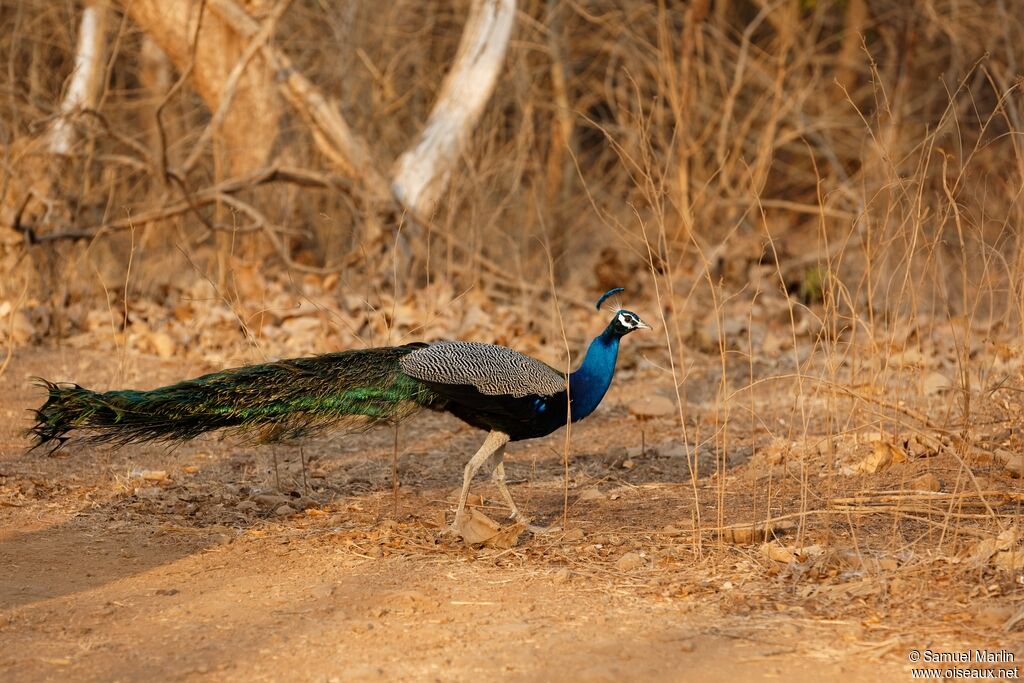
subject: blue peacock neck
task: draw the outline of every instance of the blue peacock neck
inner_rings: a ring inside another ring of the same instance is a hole
[[[570,374],[569,381],[571,404],[571,420],[575,422],[586,417],[594,411],[600,403],[611,383],[614,374],[620,338],[610,327],[591,342],[583,362],[577,370]]]

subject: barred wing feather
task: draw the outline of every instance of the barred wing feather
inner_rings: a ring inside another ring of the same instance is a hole
[[[404,356],[400,361],[401,369],[411,377],[434,384],[469,385],[477,389],[481,394],[493,396],[509,396],[519,398],[529,395],[552,395],[566,390],[565,376],[544,363],[506,347],[473,342],[448,341],[435,343]]]

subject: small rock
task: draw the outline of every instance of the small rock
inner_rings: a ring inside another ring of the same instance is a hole
[[[622,555],[616,563],[616,568],[621,571],[632,571],[644,567],[646,564],[645,560],[639,552],[632,551]]]
[[[776,520],[768,522],[758,522],[733,526],[724,528],[719,533],[723,540],[740,545],[749,545],[767,541],[796,529],[796,523],[792,520]]]
[[[925,473],[911,481],[908,486],[908,490],[938,492],[942,490],[942,484],[938,478],[932,473]]]
[[[292,515],[297,511],[292,506],[285,504],[281,505],[274,510],[274,514],[282,517]]]
[[[623,461],[621,465],[623,469],[627,469],[628,470],[636,468],[636,462],[632,459],[628,459]]]
[[[167,472],[164,470],[132,470],[132,476],[141,478],[146,481],[159,482],[167,481],[169,478]]]
[[[152,500],[158,499],[163,497],[163,489],[157,486],[150,486],[146,487],[135,488],[134,493],[136,497]]]
[[[927,396],[937,395],[949,390],[953,387],[952,381],[944,375],[938,372],[932,372],[922,379],[922,391]]]
[[[287,497],[275,494],[258,494],[251,499],[259,505],[263,507],[275,508],[279,506],[289,504],[292,500]]]
[[[1016,453],[1003,449],[997,449],[994,454],[996,461],[1013,477],[1019,478],[1024,477],[1024,454],[1020,453]]]
[[[552,574],[551,581],[556,584],[563,584],[569,581],[573,573],[567,568],[561,568]]]
[[[334,590],[334,586],[329,584],[321,584],[310,589],[310,596],[318,600],[323,600],[329,598],[332,594]]]
[[[656,394],[650,394],[629,403],[629,412],[636,417],[644,419],[659,417],[663,417],[676,414],[676,408],[675,404],[672,400]]]
[[[935,454],[935,449],[917,435],[913,435],[907,442],[907,449],[912,457],[917,458],[929,457]]]
[[[257,510],[258,506],[255,502],[250,500],[249,500],[239,502],[236,506],[236,509],[240,511],[252,511]]]
[[[1015,615],[1016,611],[1014,607],[1006,605],[983,605],[975,610],[973,615],[975,623],[981,626],[991,628],[1003,628],[1006,622]]]
[[[162,358],[171,358],[174,354],[176,350],[176,345],[171,336],[164,332],[155,332],[150,335],[150,341],[157,355]]]
[[[666,441],[657,445],[654,450],[656,451],[658,457],[665,458],[687,458],[687,450],[681,442],[677,441]]]
[[[577,527],[566,531],[563,536],[563,540],[572,542],[582,540],[585,535],[582,529]]]
[[[899,568],[899,562],[896,558],[890,557],[880,557],[877,561],[878,567],[883,570],[894,571]]]
[[[603,499],[607,496],[595,486],[582,490],[577,499],[579,501],[591,501]]]

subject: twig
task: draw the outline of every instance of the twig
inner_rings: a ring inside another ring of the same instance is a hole
[[[268,167],[239,178],[230,179],[188,195],[191,201],[182,201],[135,215],[131,219],[125,218],[109,221],[81,230],[71,230],[39,234],[33,227],[21,223],[20,218],[30,198],[28,196],[16,215],[12,229],[24,235],[31,245],[63,240],[91,239],[105,231],[128,229],[133,226],[140,226],[196,210],[202,206],[223,200],[225,196],[248,190],[261,185],[275,183],[289,183],[301,186],[347,191],[353,187],[347,179],[298,168],[278,167]],[[212,230],[217,230],[217,226],[207,225]]]
[[[183,86],[195,68],[198,39],[204,13],[208,0],[200,0],[196,24],[192,38],[189,64],[181,73],[178,79],[166,93],[155,111],[155,116],[160,147],[159,160],[160,177],[164,182],[169,176],[169,168],[167,156],[167,142],[166,131],[162,119],[163,111],[172,98]]]

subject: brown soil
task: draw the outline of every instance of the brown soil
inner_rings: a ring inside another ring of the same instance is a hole
[[[352,437],[328,436],[296,446],[256,447],[211,437],[171,449],[149,445],[118,450],[71,444],[56,456],[26,451],[27,411],[41,400],[29,377],[37,374],[99,387],[154,386],[210,369],[131,355],[112,363],[110,355],[41,349],[18,352],[0,379],[0,672],[2,680],[298,680],[302,681],[489,680],[606,681],[645,680],[909,680],[907,654],[913,648],[1019,647],[1020,631],[1005,621],[1022,607],[1014,573],[958,564],[951,559],[977,537],[898,515],[808,515],[779,545],[818,546],[822,554],[785,563],[767,557],[758,544],[740,545],[688,530],[764,518],[767,489],[774,488],[773,514],[825,508],[825,499],[867,490],[893,490],[927,470],[952,487],[960,467],[951,456],[939,455],[894,465],[883,473],[842,476],[815,464],[795,479],[785,474],[769,483],[754,449],[765,450],[782,386],[766,384],[755,397],[758,420],[733,419],[724,452],[731,454],[722,477],[714,474],[717,449],[703,445],[701,477],[691,484],[685,458],[672,449],[681,432],[672,417],[639,424],[626,407],[642,393],[672,391],[659,373],[623,372],[598,414],[573,428],[567,481],[562,467],[563,434],[511,446],[507,465],[516,501],[540,523],[562,523],[564,491],[568,491],[567,532],[524,537],[512,548],[469,548],[442,533],[440,523],[480,434],[445,415],[421,414],[401,428],[397,497],[391,489],[393,432],[386,429]],[[713,441],[714,418],[702,402],[702,387],[714,386],[716,361],[688,378],[690,438]],[[493,488],[483,477],[473,490],[485,495],[490,517],[503,515]],[[988,485],[1013,488],[1004,474],[983,466],[975,473]]]

